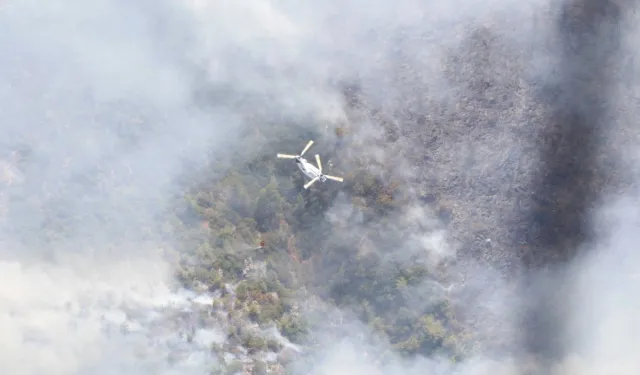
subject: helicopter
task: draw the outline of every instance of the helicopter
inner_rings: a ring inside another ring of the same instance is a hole
[[[278,153],[276,157],[287,159],[295,159],[296,164],[301,171],[311,180],[304,185],[304,189],[307,189],[318,180],[324,182],[328,179],[343,183],[343,178],[334,176],[326,175],[322,173],[322,166],[320,158],[317,153],[315,156],[317,167],[312,164],[304,158],[302,157],[309,148],[313,145],[314,141],[311,139],[299,155],[282,154]]]

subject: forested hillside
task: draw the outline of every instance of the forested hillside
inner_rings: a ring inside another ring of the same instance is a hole
[[[284,0],[195,1],[174,0],[29,2],[0,2],[0,365],[0,375],[432,375],[636,375],[640,370],[635,349],[640,345],[637,239],[639,111],[638,14],[634,1],[549,0],[363,1],[326,0],[314,3]],[[308,180],[290,159],[277,159],[276,153],[298,154],[311,139],[315,142],[305,155],[313,164],[318,153],[325,173],[345,178],[302,187]]]
[[[239,142],[233,158],[216,166],[216,174],[207,174],[185,195],[187,206],[177,214],[171,229],[185,237],[178,275],[185,287],[208,290],[219,296],[213,304],[230,315],[229,339],[243,343],[250,353],[277,349],[269,341],[252,336],[252,323],[264,329],[275,325],[288,340],[302,347],[302,356],[314,356],[314,332],[342,337],[346,326],[319,318],[335,307],[366,323],[381,342],[390,342],[392,348],[406,356],[442,354],[454,361],[472,350],[474,337],[457,318],[455,304],[448,300],[444,289],[447,254],[438,259],[428,259],[427,254],[431,247],[447,247],[446,238],[441,237],[441,243],[427,244],[428,236],[437,236],[444,225],[434,217],[423,195],[408,188],[408,179],[397,169],[405,167],[390,160],[375,161],[362,158],[369,154],[353,152],[363,148],[392,150],[393,142],[399,140],[391,125],[368,113],[375,127],[365,134],[355,125],[347,123],[318,126],[322,131],[313,133],[292,131],[274,124],[274,133],[265,133],[261,126],[250,128]],[[344,177],[344,183],[329,181],[315,184],[307,191],[301,186],[307,181],[293,161],[275,158],[276,152],[299,153],[310,138],[316,141],[308,153],[321,155],[325,173]],[[433,296],[415,293],[429,284],[433,285]],[[364,114],[364,108],[351,108],[352,113]],[[379,360],[384,360],[384,353],[370,354]],[[366,144],[358,144],[358,137],[366,137]]]

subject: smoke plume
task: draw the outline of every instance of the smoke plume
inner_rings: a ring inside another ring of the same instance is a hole
[[[343,222],[342,240],[379,235],[378,250],[388,262],[421,262],[446,276],[408,289],[412,308],[423,309],[447,298],[477,335],[470,355],[455,363],[445,356],[402,358],[347,311],[327,311],[340,316],[339,339],[315,331],[319,345],[313,363],[294,366],[296,373],[339,374],[490,374],[637,374],[640,365],[633,355],[637,325],[635,237],[638,169],[635,132],[638,37],[634,3],[621,1],[463,0],[447,1],[325,1],[317,3],[282,0],[208,1],[66,1],[53,3],[5,0],[0,7],[0,155],[2,159],[0,276],[0,371],[9,374],[203,374],[218,363],[209,346],[224,344],[223,327],[201,329],[198,306],[216,297],[176,288],[173,247],[181,238],[166,228],[166,216],[185,188],[223,158],[256,156],[285,125],[325,135],[327,142],[337,141],[325,129],[348,123],[352,148],[336,152],[346,166],[369,163],[376,176],[399,181],[407,199],[394,221],[366,223],[351,215],[353,203],[339,197],[326,216],[329,222]],[[265,135],[263,144],[242,144],[240,133],[257,129]],[[345,100],[344,87],[352,85],[358,91]],[[385,352],[384,361],[371,358]]]

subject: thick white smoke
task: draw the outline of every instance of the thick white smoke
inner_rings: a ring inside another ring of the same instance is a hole
[[[446,58],[466,39],[469,30],[484,27],[498,35],[528,64],[524,70],[533,79],[555,81],[553,65],[558,59],[554,44],[555,5],[546,0],[370,1],[156,1],[103,0],[88,2],[68,0],[59,2],[5,1],[0,6],[0,124],[3,161],[17,175],[3,187],[0,259],[0,372],[19,375],[52,374],[144,374],[205,373],[217,360],[208,356],[208,343],[220,339],[215,332],[180,349],[186,354],[177,360],[169,355],[185,342],[179,336],[190,318],[173,318],[171,309],[190,310],[186,292],[173,292],[172,266],[163,250],[172,240],[163,236],[161,217],[171,198],[180,191],[183,170],[199,170],[219,154],[251,152],[234,143],[236,133],[252,113],[269,119],[310,118],[319,122],[341,121],[346,117],[334,85],[343,80],[358,79],[369,99],[392,114],[402,105],[429,113],[432,108],[420,108],[420,98],[443,104],[448,111],[451,98],[465,97],[465,90],[447,80]],[[601,241],[588,245],[593,251],[575,263],[564,278],[574,290],[568,303],[567,331],[562,333],[569,356],[554,363],[557,374],[590,373],[637,374],[640,364],[632,357],[637,307],[633,302],[634,282],[633,229],[635,200],[613,204],[603,220],[609,223]],[[507,355],[490,359],[480,356],[452,366],[444,358],[399,359],[382,366],[361,355],[367,346],[346,336],[339,344],[327,343],[322,363],[314,371],[320,374],[402,374],[461,371],[465,374],[524,373],[525,364]],[[491,271],[467,267],[469,290],[479,290],[470,306],[505,322],[497,335],[491,326],[483,336],[517,336],[516,316],[524,303],[510,287]],[[626,130],[635,118],[630,96],[618,95],[612,108],[625,111],[620,120]],[[637,44],[628,42],[625,56],[636,56]],[[452,145],[450,158],[458,157],[465,146]],[[385,148],[364,149],[384,160]],[[635,66],[630,76],[622,75],[616,83],[635,81]],[[491,149],[489,140],[479,140],[479,148]],[[368,330],[353,323],[365,337]],[[634,143],[624,149],[635,153]]]
[[[218,361],[211,357],[210,342],[186,344],[183,335],[191,328],[184,322],[198,305],[185,302],[188,296],[175,290],[168,248],[174,240],[163,235],[163,216],[172,198],[180,193],[180,173],[205,166],[214,151],[230,151],[229,137],[242,128],[238,117],[221,110],[206,111],[193,99],[198,65],[188,58],[198,31],[193,19],[193,10],[177,2],[132,3],[115,1],[66,1],[54,3],[29,1],[3,3],[0,9],[0,117],[3,162],[11,173],[2,183],[3,209],[0,255],[0,325],[2,329],[0,371],[9,374],[147,374],[205,372]],[[182,358],[170,358],[183,351]]]

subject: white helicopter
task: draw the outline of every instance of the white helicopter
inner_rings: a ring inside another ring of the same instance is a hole
[[[312,184],[319,180],[324,183],[328,179],[340,182],[343,182],[343,178],[339,177],[322,174],[322,165],[318,154],[315,155],[316,161],[318,166],[317,167],[308,162],[305,158],[302,157],[305,153],[312,145],[315,141],[311,140],[299,155],[277,154],[277,158],[295,159],[296,164],[301,171],[312,180],[304,185],[304,189],[308,189]]]

